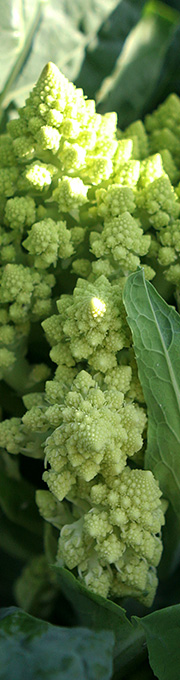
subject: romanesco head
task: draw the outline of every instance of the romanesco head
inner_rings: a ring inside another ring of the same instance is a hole
[[[158,484],[150,471],[140,470],[131,470],[127,465],[120,475],[113,480],[112,484],[105,483],[102,477],[86,491],[80,484],[79,489],[82,498],[87,496],[89,503],[89,510],[84,513],[80,501],[79,506],[80,518],[62,529],[60,536],[57,557],[58,561],[73,570],[76,566],[80,578],[89,589],[105,596],[122,597],[127,596],[136,597],[147,605],[151,606],[157,586],[156,568],[161,557],[162,547],[160,536],[161,527],[164,523],[164,514],[161,502],[161,494]],[[100,589],[98,590],[96,577],[99,572],[100,584]],[[78,498],[75,494],[75,501],[78,507]],[[107,585],[102,592],[102,583]]]
[[[34,315],[34,318],[42,318],[47,315],[51,310],[51,300],[50,302],[51,289],[55,282],[53,275],[41,275],[37,272],[29,267],[21,264],[7,264],[2,271],[0,285],[2,303],[9,303],[9,318],[16,324],[20,324],[28,319],[30,312]]]
[[[69,487],[68,492],[73,486],[76,479],[81,478],[87,482],[95,477],[100,471],[106,479],[111,478],[121,472],[126,464],[127,456],[131,456],[143,446],[142,433],[145,427],[146,417],[143,409],[125,402],[123,393],[116,389],[102,391],[90,374],[85,371],[80,371],[72,384],[71,390],[65,395],[64,403],[55,415],[59,420],[58,426],[46,441],[45,450],[46,457],[52,468],[44,473],[44,478],[53,492],[60,501],[65,495],[64,490],[68,480]],[[50,411],[51,423],[53,415]],[[48,419],[48,410],[45,415]]]
[[[107,217],[104,222],[104,226],[101,233],[94,231],[91,232],[90,237],[90,247],[94,255],[98,258],[107,257],[111,259],[121,267],[123,273],[126,272],[135,271],[140,262],[139,255],[143,256],[147,253],[150,246],[150,235],[143,235],[143,231],[138,222],[127,210],[118,215],[118,217]],[[118,199],[118,191],[117,193],[117,201]]]
[[[88,359],[90,365],[96,369],[105,372],[110,368],[116,365],[116,353],[124,346],[130,345],[130,336],[128,328],[126,324],[124,309],[120,292],[120,285],[112,285],[105,276],[100,276],[94,284],[79,278],[74,289],[73,296],[62,296],[57,304],[61,320],[61,337],[67,341],[72,355],[77,362],[83,359]]]
[[[8,200],[7,200],[5,208],[5,222],[11,229],[15,229],[21,232],[23,232],[25,226],[31,226],[35,222],[36,216],[36,207],[35,202],[32,198],[28,196],[24,197],[25,196],[19,197],[17,196]]]
[[[47,218],[39,222],[35,222],[32,227],[27,238],[23,242],[23,246],[28,250],[30,254],[34,256],[34,266],[40,269],[47,269],[51,264],[56,265],[58,257],[65,259],[71,256],[73,252],[73,247],[71,243],[71,234],[66,227],[66,223],[62,221],[56,222],[50,218]]]
[[[177,201],[177,197],[175,193],[168,177],[160,177],[148,185],[137,194],[136,202],[138,207],[143,209],[144,213],[146,212],[149,220],[149,224],[153,226],[155,230],[159,230],[165,227],[174,219],[179,216],[180,207]]]

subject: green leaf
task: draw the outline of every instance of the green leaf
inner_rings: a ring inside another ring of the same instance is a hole
[[[4,99],[7,93],[11,89],[12,85],[21,69],[29,51],[39,22],[41,17],[41,0],[33,0],[33,3],[28,0],[9,0],[4,4],[3,0],[0,0],[0,88],[1,92],[0,101],[0,106],[4,105]]]
[[[175,92],[180,96],[180,71],[179,67],[180,63],[180,18],[179,22],[174,31],[172,37],[172,39],[168,47],[163,65],[161,70],[156,88],[151,97],[150,107],[150,111],[152,111],[161,103],[165,100],[170,93]],[[179,0],[178,1],[178,10],[179,8]]]
[[[119,123],[120,127],[125,127],[134,120],[141,117],[151,104],[151,96],[157,85],[167,50],[174,34],[177,23],[179,20],[179,15],[176,11],[157,1],[158,2],[146,2],[143,14],[136,26],[130,32],[125,42],[121,53],[111,77],[105,80],[97,96],[97,100],[99,104],[98,110],[102,113],[113,110],[117,111],[119,118]]]
[[[116,61],[119,57],[122,51],[124,43],[128,35],[140,19],[142,8],[144,4],[144,0],[123,0],[117,3],[117,7],[106,17],[101,26],[95,39],[90,41],[87,47],[81,69],[76,80],[77,87],[82,87],[89,98],[95,98],[95,94],[99,89],[104,79],[110,76],[115,66]]]
[[[179,643],[180,635],[180,605],[174,605],[174,606],[166,608],[160,611],[155,612],[144,617],[139,622],[145,632],[147,641],[149,657],[149,661],[155,675],[160,680],[179,680],[180,658],[180,647]]]
[[[0,71],[0,88],[2,90],[13,64],[17,57],[24,35],[24,27],[23,4],[22,0],[10,0],[6,3],[1,0],[0,3]],[[9,59],[5,59],[7,55]]]
[[[108,631],[93,632],[85,628],[60,628],[33,617],[13,607],[8,609],[2,609],[0,613],[0,680],[25,680],[46,680],[86,680],[110,680],[112,673],[112,657],[114,641],[114,635]]]
[[[175,571],[180,563],[180,522],[179,518],[175,513],[170,503],[166,513],[166,520],[165,525],[162,530],[163,553],[162,556],[158,571],[159,578],[162,580],[167,579],[167,577],[172,577],[172,575]],[[164,603],[168,604],[172,601],[168,601]],[[168,589],[167,597],[169,594],[169,587]],[[173,585],[174,581],[170,584]]]
[[[164,496],[171,502],[175,512],[180,518],[180,317],[173,307],[168,305],[160,296],[151,284],[145,280],[143,270],[138,270],[127,279],[124,292],[124,301],[128,317],[128,322],[132,331],[134,346],[138,367],[139,375],[143,390],[148,412],[148,426],[147,449],[145,456],[145,467],[153,472],[158,481]]]
[[[142,629],[136,625],[132,625],[126,616],[125,610],[117,604],[91,592],[84,586],[67,570],[58,566],[54,568],[61,590],[71,604],[76,613],[77,621],[78,625],[88,625],[88,627],[96,631],[104,629],[111,630],[114,634],[115,638],[114,659],[114,667],[117,674],[118,680],[137,666],[147,654],[146,648],[145,637],[142,633]]]

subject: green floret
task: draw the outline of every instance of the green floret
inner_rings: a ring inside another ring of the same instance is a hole
[[[158,584],[158,580],[155,568],[151,567],[144,559],[140,559],[129,549],[127,549],[124,558],[123,570],[120,562],[119,567],[119,571],[117,571],[112,584],[111,595],[114,598],[133,597],[139,600],[143,604],[148,607],[151,607],[155,596]]]
[[[121,365],[111,370],[106,372],[104,376],[104,384],[106,385],[106,389],[110,389],[114,388],[121,391],[125,394],[128,392],[131,384],[132,376],[132,369],[130,365]],[[100,382],[102,378],[102,374],[100,377]],[[98,376],[97,378],[97,379],[99,383]]]
[[[72,296],[62,296],[57,303],[61,321],[61,338],[59,334],[58,340],[68,340],[69,347],[72,355],[77,362],[83,359],[88,359],[90,365],[96,369],[104,372],[117,364],[115,354],[124,346],[128,346],[130,342],[130,336],[128,327],[125,320],[125,313],[120,292],[120,283],[112,285],[103,275],[96,280],[94,284],[87,282],[82,279],[78,279]]]
[[[143,256],[147,253],[150,246],[150,235],[143,235],[143,231],[139,225],[139,221],[135,219],[129,212],[124,212],[117,217],[112,217],[105,220],[102,233],[92,231],[90,235],[90,246],[93,253],[97,258],[107,257],[113,258],[114,262],[119,264],[125,274],[131,271],[135,271],[140,262],[139,255]]]
[[[4,227],[0,227],[0,256],[1,264],[3,265],[7,263],[12,263],[16,261],[17,254],[19,243],[19,238],[16,238],[16,233],[11,231],[8,232]]]
[[[49,404],[55,404],[55,405],[63,403],[64,399],[64,395],[68,392],[71,387],[73,380],[76,376],[78,369],[76,368],[60,365],[56,370],[55,375],[53,380],[46,382],[45,391],[46,389],[46,398]]]
[[[51,150],[53,154],[56,154],[59,148],[61,137],[57,129],[56,129],[51,126],[47,125],[43,125],[36,133],[35,135],[37,142],[37,153],[39,148],[40,152],[41,151]]]
[[[116,173],[114,176],[114,182],[119,184],[121,185],[125,185],[131,188],[135,188],[138,182],[140,173],[140,162],[136,160],[131,160],[126,163],[118,168]]]
[[[41,515],[45,520],[49,522],[54,526],[60,530],[64,525],[71,524],[72,520],[72,515],[70,511],[70,505],[64,501],[63,503],[57,501],[57,499],[49,491],[41,490],[36,491],[36,501]]]
[[[22,265],[11,264],[7,264],[3,272],[1,282],[1,302],[11,302],[15,300],[20,306],[29,305],[33,290],[33,281],[30,269],[25,267]]]
[[[132,190],[128,187],[122,187],[117,184],[113,184],[106,189],[98,189],[96,192],[97,207],[97,211],[98,215],[106,216],[117,216],[127,211],[132,214],[135,210],[136,206],[134,195]]]
[[[2,379],[4,378],[4,374],[7,370],[7,369],[11,368],[14,363],[16,359],[15,353],[5,347],[1,348],[0,349],[0,379]]]
[[[140,171],[140,175],[138,184],[138,188],[145,188],[149,186],[150,184],[156,180],[165,176],[161,155],[158,153],[151,156],[150,156],[143,161],[141,162]]]
[[[176,220],[176,221],[167,226],[168,227],[160,232],[159,237],[160,245],[158,253],[158,260],[162,266],[166,267],[166,266],[170,265],[178,260],[180,256],[180,220]],[[166,272],[165,275],[166,277]]]
[[[81,179],[77,177],[71,178],[67,176],[62,177],[64,178],[58,180],[58,184],[57,188],[53,192],[53,197],[55,201],[57,201],[59,207],[59,211],[66,212],[70,212],[71,215],[75,214],[78,218],[78,212],[77,212],[82,205],[87,202],[87,192],[89,187],[83,183]]]
[[[26,134],[28,133],[27,127],[24,121],[23,121],[19,118],[14,118],[16,119],[12,119],[7,122],[7,130],[11,140],[11,148],[12,146],[12,139],[16,139],[16,138]]]
[[[168,177],[160,177],[141,190],[139,192],[136,198],[136,202],[138,207],[143,209],[144,215],[149,222],[149,225],[153,226],[155,230],[160,230],[168,225],[172,220],[177,218],[179,214],[180,208],[176,195]]]
[[[116,151],[113,158],[113,167],[114,173],[115,173],[126,164],[132,158],[133,148],[133,141],[130,139],[121,139],[117,142],[117,146]]]
[[[53,275],[41,275],[37,272],[20,264],[7,264],[2,273],[0,285],[2,303],[10,303],[9,312],[10,319],[16,323],[19,324],[27,320],[30,310],[35,317],[42,317],[51,311],[51,302],[49,299],[51,292],[51,288],[55,282]]]
[[[43,120],[46,120],[46,116],[51,109],[54,108],[61,112],[64,110],[66,103],[68,82],[66,78],[61,74],[56,66],[50,62],[43,70],[37,83],[27,99],[25,107],[21,110],[20,114],[23,122],[29,127],[31,123],[32,118],[36,117],[40,119],[41,125]]]
[[[18,197],[10,199],[6,202],[5,211],[5,221],[8,226],[12,229],[17,229],[22,232],[25,226],[31,226],[34,222],[36,218],[36,208],[34,200],[30,196],[24,197]]]
[[[180,101],[178,96],[174,94],[171,94],[164,103],[159,106],[158,109],[151,114],[146,116],[145,123],[146,128],[149,133],[150,145],[152,152],[159,151],[165,149],[169,151],[178,167],[179,167],[180,137],[179,123],[180,113]]]
[[[169,266],[168,270],[166,271],[165,276],[168,281],[173,284],[179,289],[180,285],[180,263],[177,264]]]
[[[1,194],[7,198],[13,196],[16,190],[18,177],[19,174],[18,169],[15,165],[7,168],[0,168],[0,196]]]
[[[0,423],[0,447],[5,448],[9,453],[16,454],[21,450],[21,446],[23,446],[24,442],[24,438],[21,429],[21,418],[12,418],[9,420],[5,420]]]
[[[58,257],[66,259],[72,255],[73,251],[73,247],[70,241],[71,239],[71,234],[66,227],[66,223],[61,221],[57,222],[53,221],[50,217],[46,219],[35,223],[32,227],[27,238],[23,242],[23,246],[28,250],[31,255],[34,255],[34,266],[39,269],[47,269],[51,264],[56,265]]]
[[[81,371],[72,383],[71,391],[65,397],[64,403],[59,410],[59,425],[48,439],[45,446],[46,458],[51,466],[51,471],[44,472],[44,479],[58,499],[62,500],[74,484],[77,476],[87,481],[93,479],[101,471],[105,477],[111,477],[121,472],[126,463],[127,456],[131,456],[142,447],[142,433],[145,427],[146,419],[144,410],[124,402],[124,394],[114,388],[102,392],[93,378],[86,371]],[[45,415],[48,419],[48,411]]]
[[[8,419],[0,423],[0,447],[5,448],[9,453],[16,454],[20,453],[28,457],[44,459],[44,442],[46,438],[48,430],[47,420],[46,423],[46,429],[45,434],[42,424],[42,418],[40,424],[38,422],[38,415],[41,414],[41,407],[36,406],[29,410],[22,419],[17,417]],[[31,375],[29,371],[29,386],[27,382],[27,388],[31,389],[33,385],[33,379],[31,382]],[[39,407],[39,412],[37,416],[37,410]],[[35,429],[35,423],[37,426]]]
[[[0,135],[0,167],[5,167],[3,168],[14,166],[15,164],[15,156],[13,150],[12,141],[11,136],[7,134],[2,134],[4,135]]]
[[[150,115],[146,116],[145,122],[146,128],[149,133],[150,145],[152,152],[159,151],[166,149],[171,153],[177,167],[179,167],[180,136],[179,127],[180,105],[179,97],[176,94],[171,94],[164,103],[159,106],[157,110]]]
[[[160,129],[166,126],[170,129],[174,129],[176,125],[179,125],[180,113],[180,101],[179,97],[175,94],[170,94],[167,98],[164,103],[159,106],[152,114],[148,114],[145,121],[146,127],[149,132],[153,131],[155,129]]]
[[[51,185],[53,177],[57,172],[57,168],[51,164],[43,163],[39,161],[35,161],[26,167],[21,176],[19,180],[18,187],[21,188],[21,183],[23,188],[23,183],[24,181],[24,186],[26,190],[45,191]]]
[[[13,140],[13,148],[15,156],[17,156],[17,160],[20,162],[28,161],[33,159],[35,155],[35,150],[33,137],[24,135]]]
[[[73,168],[76,171],[84,166],[86,154],[86,149],[78,144],[76,143],[73,144],[65,140],[59,155],[64,173],[67,174],[68,172],[73,173]]]
[[[164,169],[166,174],[168,175],[171,182],[174,186],[176,185],[179,178],[179,171],[176,164],[175,163],[171,154],[167,149],[163,149],[162,151],[161,149],[161,155],[163,166]]]
[[[133,142],[133,158],[142,159],[144,159],[148,154],[149,147],[148,138],[145,128],[141,120],[137,120],[131,124],[127,127],[124,133],[125,138],[130,138]]]
[[[100,593],[101,585],[101,575],[105,578],[106,586],[105,596],[122,597],[126,595],[137,597],[148,606],[151,606],[157,585],[156,567],[160,560],[162,549],[162,543],[159,536],[164,520],[164,514],[161,499],[161,494],[158,484],[150,471],[138,470],[131,470],[127,465],[119,476],[114,478],[112,483],[101,481],[92,485],[91,489],[79,487],[80,497],[86,497],[89,503],[89,510],[84,513],[80,500],[79,507],[80,518],[62,528],[60,536],[57,557],[58,563],[63,564],[70,569],[77,567],[80,578],[90,590]],[[99,573],[100,583],[100,589],[98,590],[96,574]],[[75,496],[74,501],[78,508],[78,497]],[[109,574],[109,580],[105,577]]]

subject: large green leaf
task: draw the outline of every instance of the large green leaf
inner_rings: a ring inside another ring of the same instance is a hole
[[[159,483],[165,497],[170,500],[175,511],[180,518],[180,317],[173,307],[168,305],[160,296],[151,284],[145,280],[143,270],[139,270],[128,278],[124,292],[124,300],[130,326],[132,331],[134,346],[140,378],[148,411],[148,437],[147,450],[145,456],[145,467],[152,470]]]
[[[112,673],[112,657],[114,641],[113,633],[108,631],[94,632],[85,628],[60,628],[35,618],[13,607],[8,609],[2,609],[0,615],[0,680],[41,680],[71,680],[110,680]]]
[[[156,88],[167,50],[173,37],[179,19],[179,15],[176,11],[157,1],[153,2],[146,2],[143,14],[135,27],[130,32],[127,39],[124,43],[123,48],[113,73],[103,84],[97,96],[97,100],[99,103],[99,110],[102,114],[107,111],[114,110],[119,114],[119,127],[125,127],[134,120],[141,117],[151,105],[151,96]]]
[[[78,625],[86,625],[90,628],[97,631],[104,629],[111,630],[115,636],[114,661],[114,667],[117,674],[117,680],[119,680],[136,667],[146,656],[147,652],[146,648],[145,637],[142,633],[142,629],[137,624],[133,626],[127,617],[124,609],[113,602],[91,592],[85,587],[66,569],[59,567],[55,567],[54,569],[58,579],[61,590],[69,601],[76,613],[77,621]]]
[[[149,658],[150,664],[158,680],[179,680],[180,674],[180,646],[179,642],[180,638],[180,605],[176,605],[153,613],[146,616],[140,620],[140,624],[145,632],[147,641]]]
[[[0,91],[1,89],[0,104],[2,105],[6,92],[10,90],[13,83],[21,69],[30,48],[41,17],[42,0],[33,0],[33,3],[28,0],[9,0],[5,3],[0,0]]]
[[[95,39],[90,41],[87,47],[81,69],[76,80],[76,85],[83,88],[88,97],[94,98],[96,93],[99,89],[104,79],[110,76],[114,68],[116,61],[119,57],[123,48],[124,43],[128,35],[140,19],[142,9],[146,0],[121,0],[112,12],[104,21]]]
[[[159,75],[158,81],[156,85],[155,89],[151,96],[150,111],[152,111],[157,107],[159,103],[163,102],[170,93],[175,92],[180,96],[180,15],[179,17],[179,22],[173,33],[172,39],[168,47],[163,65]],[[178,9],[180,9],[180,5],[178,0]]]

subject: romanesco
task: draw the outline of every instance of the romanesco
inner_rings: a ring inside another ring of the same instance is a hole
[[[147,420],[144,398],[137,372],[135,356],[122,298],[126,277],[140,265],[144,266],[145,276],[150,280],[160,268],[161,275],[176,287],[180,287],[180,172],[179,159],[180,139],[179,126],[180,100],[173,95],[154,113],[146,117],[145,122],[136,121],[123,132],[117,129],[116,113],[96,114],[94,101],[90,101],[50,62],[44,69],[17,118],[8,122],[6,133],[0,136],[0,243],[1,247],[0,292],[0,377],[19,395],[23,395],[24,415],[3,420],[0,424],[0,446],[10,453],[46,459],[43,479],[50,489],[37,491],[37,502],[41,516],[58,531],[57,563],[76,570],[77,576],[90,590],[115,599],[129,595],[137,598],[148,606],[152,603],[157,585],[156,569],[162,553],[161,531],[166,507],[152,472],[143,469],[143,454]],[[34,344],[37,352],[37,363],[33,365],[31,360]],[[52,363],[58,364],[54,377]],[[51,346],[48,360],[48,342]]]

